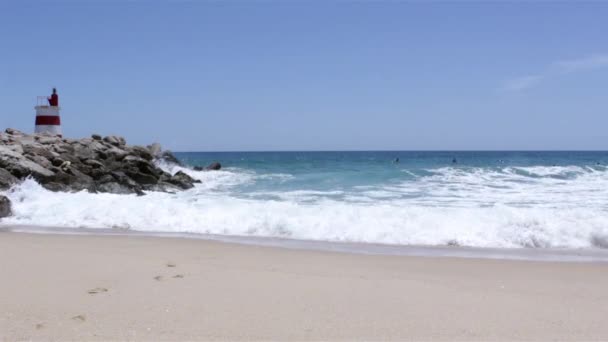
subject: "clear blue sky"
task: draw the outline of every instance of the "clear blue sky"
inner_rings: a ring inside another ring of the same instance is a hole
[[[294,2],[262,1],[244,2],[96,2],[0,1],[0,126],[33,131],[35,98],[56,86],[61,97],[64,135],[76,138],[94,133],[123,135],[132,143],[145,144],[156,140],[169,149],[185,151],[265,150],[454,149],[608,149],[608,3],[514,3],[340,2],[312,1]]]

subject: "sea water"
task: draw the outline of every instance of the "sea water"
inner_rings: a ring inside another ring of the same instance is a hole
[[[184,165],[160,164],[168,172],[183,171],[202,182],[193,189],[173,194],[149,192],[144,196],[80,193],[56,193],[45,190],[33,180],[28,180],[4,193],[13,201],[14,216],[1,221],[2,225],[24,225],[178,233],[265,238],[269,237],[322,241],[401,245],[458,246],[505,248],[574,248],[591,249],[608,248],[608,152],[274,152],[176,153]],[[192,167],[206,165],[217,160],[224,166],[221,171],[194,171]]]

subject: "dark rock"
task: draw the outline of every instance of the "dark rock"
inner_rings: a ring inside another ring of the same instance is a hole
[[[169,151],[164,151],[161,155],[159,159],[163,160],[163,161],[171,163],[182,166],[181,162]]]
[[[117,146],[121,145],[121,141],[120,141],[119,137],[115,136],[107,136],[103,138],[103,142],[104,141],[112,145]],[[122,145],[124,145],[123,143]]]
[[[206,170],[220,170],[221,168],[221,164],[218,162],[214,162],[212,163],[206,167]]]
[[[90,192],[95,192],[95,184],[93,178],[85,174],[73,167],[68,167],[65,172],[60,170],[49,177],[35,177],[37,181],[39,181],[43,187],[53,191],[78,191],[87,190]]]
[[[2,218],[7,217],[12,215],[11,204],[10,200],[7,197],[0,195],[0,218]]]
[[[58,167],[59,167],[65,163],[66,162],[62,159],[58,157],[57,157],[51,160],[53,166]]]
[[[98,192],[102,192],[118,194],[125,194],[142,193],[141,190],[139,192],[132,189],[127,186],[124,185],[117,182],[109,182],[105,183],[97,184],[96,188]]]
[[[115,147],[113,147],[108,149],[103,153],[107,154],[107,158],[111,158],[117,161],[120,161],[124,159],[128,154],[128,152],[119,148]]]
[[[178,171],[177,173],[170,178],[167,182],[177,186],[185,190],[194,187],[193,183],[197,182],[191,177],[185,173],[181,171]]]
[[[124,138],[115,136],[102,137],[94,133],[91,138],[75,139],[63,139],[46,135],[28,135],[9,128],[5,133],[0,133],[0,189],[8,189],[19,181],[31,176],[44,187],[53,191],[74,191],[105,192],[143,195],[144,191],[160,191],[173,192],[191,188],[200,181],[194,179],[182,172],[171,175],[155,165],[155,160],[161,160],[180,165],[179,161],[171,152],[162,150],[159,144],[153,144],[149,146],[127,146]],[[218,166],[209,166],[214,170]]]
[[[158,183],[158,178],[153,176],[154,175],[147,174],[140,172],[136,172],[131,171],[127,172],[127,174],[130,178],[139,183],[143,185],[154,184]]]
[[[101,162],[97,160],[93,159],[88,159],[84,161],[85,164],[90,166],[95,169],[99,168],[103,168],[104,166],[105,165]]]
[[[142,158],[143,159],[150,161],[154,159],[154,157],[148,149],[144,147],[140,146],[133,146],[132,149],[131,149],[134,154]]]
[[[196,171],[204,171],[205,169],[204,167],[200,166],[195,166],[193,169]]]
[[[5,190],[18,183],[19,179],[14,176],[8,171],[4,169],[0,168],[0,190]]]

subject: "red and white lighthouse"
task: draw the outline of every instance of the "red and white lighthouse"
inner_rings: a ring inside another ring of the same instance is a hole
[[[38,101],[35,108],[36,110],[35,133],[40,133],[58,136],[62,136],[60,117],[59,97],[55,88],[53,88],[53,92],[50,97],[42,96],[38,96]]]

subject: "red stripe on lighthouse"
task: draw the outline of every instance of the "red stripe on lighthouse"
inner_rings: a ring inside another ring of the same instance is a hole
[[[58,116],[36,116],[36,125],[60,125],[60,117]]]

